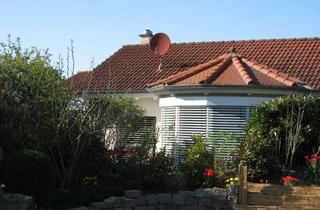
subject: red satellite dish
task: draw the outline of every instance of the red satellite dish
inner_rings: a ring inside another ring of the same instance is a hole
[[[161,56],[167,53],[170,47],[171,43],[169,37],[164,33],[156,33],[151,39],[149,45],[150,48],[153,53],[159,56]]]

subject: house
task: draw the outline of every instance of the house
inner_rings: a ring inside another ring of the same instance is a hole
[[[215,135],[219,131],[242,132],[252,110],[256,105],[279,96],[295,94],[311,94],[320,95],[320,38],[250,40],[207,42],[177,43],[172,44],[168,53],[161,58],[162,67],[158,72],[159,58],[151,52],[147,44],[152,35],[151,31],[147,31],[141,35],[141,44],[124,46],[90,72],[80,72],[71,78],[72,89],[79,92],[86,91],[91,94],[101,93],[124,94],[135,99],[137,104],[146,110],[146,119],[144,126],[156,124],[160,126],[160,136],[159,147],[165,147],[167,151],[177,155],[192,143],[191,138],[192,134]],[[232,143],[227,143],[226,146],[232,147]],[[217,144],[223,144],[218,139]]]

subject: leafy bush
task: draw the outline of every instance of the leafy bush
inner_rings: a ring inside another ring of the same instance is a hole
[[[240,150],[240,158],[248,161],[249,171],[249,179],[256,181],[260,179],[267,179],[278,183],[281,179],[282,171],[290,169],[291,164],[297,170],[305,165],[304,156],[311,153],[313,148],[318,146],[320,142],[320,98],[312,96],[289,96],[287,97],[280,97],[256,107],[248,123],[246,131],[246,138]],[[293,136],[297,141],[294,148],[290,143]],[[293,164],[288,161],[292,158]]]
[[[155,156],[151,157],[147,166],[146,164],[146,172],[148,172],[144,174],[144,188],[149,191],[153,191],[157,192],[162,191],[173,191],[177,190],[177,184],[179,184],[180,183],[175,183],[176,179],[174,171],[174,163],[172,158],[166,155],[165,151],[161,151],[157,153],[156,152]]]
[[[265,139],[263,138],[259,138],[253,134],[247,134],[244,144],[240,147],[240,155],[239,159],[246,160],[248,165],[248,178],[253,181],[264,180],[270,180],[271,177],[276,180],[280,180],[281,176],[281,166],[278,160],[275,155],[276,150],[275,147],[276,143],[275,140],[270,140],[269,138]],[[277,174],[277,177],[273,176]]]
[[[150,192],[162,192],[168,190],[174,190],[176,183],[172,182],[172,180],[175,176],[174,171],[174,164],[172,158],[166,155],[165,151],[155,152],[155,146],[157,139],[157,135],[156,131],[152,131],[150,130],[139,139],[139,146],[129,149],[118,149],[108,152],[112,160],[112,176],[106,176],[101,179],[107,180],[106,177],[111,178],[111,183],[109,182],[109,187],[116,183],[115,188],[119,190],[132,189],[139,189]]]
[[[62,72],[51,64],[50,55],[47,51],[42,51],[35,48],[27,49],[22,49],[19,38],[15,43],[9,38],[6,44],[0,42],[0,138],[0,143],[6,152],[11,153],[7,150],[14,150],[35,147],[39,147],[43,140],[48,140],[55,124],[56,116],[68,101],[68,93],[66,84],[62,76]]]
[[[6,185],[6,191],[11,192],[21,193],[33,196],[36,204],[42,206],[46,206],[48,201],[51,196],[51,193],[55,187],[56,182],[54,170],[51,164],[49,157],[45,154],[41,152],[33,150],[23,150],[15,153],[5,159],[4,160],[2,168],[4,185]]]
[[[206,168],[212,168],[214,160],[213,153],[207,150],[207,146],[205,142],[205,139],[201,136],[193,136],[192,139],[194,143],[193,144],[186,152],[183,157],[181,161],[180,169],[183,174],[185,179],[186,185],[189,188],[193,188],[200,187],[204,181],[204,173]]]

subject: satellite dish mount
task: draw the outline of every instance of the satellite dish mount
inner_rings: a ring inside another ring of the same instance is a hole
[[[156,33],[151,39],[149,43],[149,46],[152,52],[159,57],[159,64],[157,72],[161,72],[162,68],[162,58],[161,56],[165,54],[169,51],[171,43],[169,37],[164,33]]]

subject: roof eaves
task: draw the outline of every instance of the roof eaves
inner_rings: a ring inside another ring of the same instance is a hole
[[[237,94],[239,93],[260,95],[269,94],[271,93],[275,95],[301,94],[313,94],[320,95],[320,90],[316,90],[304,89],[296,87],[283,86],[279,87],[273,86],[256,86],[236,85],[232,86],[230,85],[224,86],[220,86],[204,85],[198,84],[200,85],[194,85],[164,86],[160,86],[147,89],[150,93],[157,95],[178,94],[184,93],[182,94],[190,94],[194,93],[203,94],[209,93],[232,94]]]

